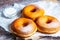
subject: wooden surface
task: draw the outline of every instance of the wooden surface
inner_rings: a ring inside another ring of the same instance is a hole
[[[0,0],[0,7],[5,6],[3,5],[9,4],[9,5],[14,3],[15,2],[19,2],[25,4],[27,4],[32,2],[41,1],[39,0],[29,0],[31,1],[27,0]],[[39,37],[37,38],[38,37],[32,38],[23,38],[25,39],[17,37],[16,38],[15,40],[60,40],[60,37],[41,37],[43,38]],[[50,1],[55,2],[59,2],[60,0],[43,0],[46,1]]]

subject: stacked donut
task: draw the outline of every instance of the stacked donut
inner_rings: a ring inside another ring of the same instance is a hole
[[[28,37],[34,34],[37,30],[42,33],[46,33],[50,34],[55,33],[58,31],[59,31],[60,27],[60,24],[58,20],[54,17],[48,15],[44,15],[44,10],[43,9],[38,7],[35,5],[30,4],[30,5],[25,6],[22,11],[22,17],[17,19],[12,22],[11,27],[10,29],[12,30],[10,31],[17,35],[21,37]]]

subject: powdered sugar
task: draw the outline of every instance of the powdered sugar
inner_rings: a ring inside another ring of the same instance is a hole
[[[59,23],[57,22],[50,22],[52,23],[48,23],[47,25],[50,29],[51,27],[54,28],[59,26]]]
[[[23,32],[27,32],[32,31],[33,27],[32,28],[32,24],[28,24],[27,26],[22,27],[21,31]]]
[[[9,8],[5,8],[3,11],[4,16],[10,18],[14,17],[17,13],[17,10],[16,9],[12,7],[7,7]]]

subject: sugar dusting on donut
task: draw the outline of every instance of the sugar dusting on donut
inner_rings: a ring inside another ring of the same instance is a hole
[[[21,31],[23,32],[27,32],[32,31],[32,24],[28,24],[27,26],[22,27]]]
[[[55,27],[53,28],[58,27],[59,23],[60,22],[52,22],[47,24],[49,28],[53,27]]]

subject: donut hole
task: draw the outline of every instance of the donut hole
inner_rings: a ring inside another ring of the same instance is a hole
[[[29,23],[30,22],[25,22],[27,23],[23,23],[23,27],[27,26]]]
[[[52,22],[52,20],[48,20],[46,23],[48,24]]]
[[[34,8],[36,9],[31,10],[31,12],[34,12],[38,9]]]

